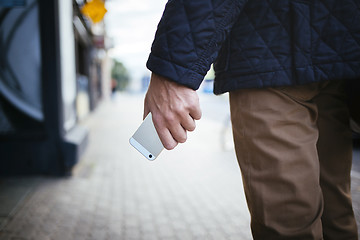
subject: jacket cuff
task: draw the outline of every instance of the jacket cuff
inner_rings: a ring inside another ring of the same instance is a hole
[[[168,78],[173,81],[177,83],[188,87],[194,90],[198,89],[204,77],[203,75],[184,67],[168,61],[158,57],[151,53],[150,54],[148,60],[146,64],[147,68],[151,71],[161,76]]]

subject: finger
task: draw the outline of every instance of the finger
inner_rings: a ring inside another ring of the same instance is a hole
[[[174,139],[172,135],[168,129],[165,129],[158,133],[159,135],[159,137],[163,145],[167,150],[171,150],[175,148],[178,144],[178,142]]]
[[[188,116],[183,120],[181,124],[184,129],[188,131],[194,131],[196,127],[195,121],[190,115],[186,115]]]
[[[189,113],[192,118],[196,120],[200,120],[202,115],[202,112],[199,104],[197,104],[191,108]]]
[[[172,125],[170,129],[169,129],[172,136],[175,141],[179,143],[183,143],[186,142],[187,138],[187,133],[185,129],[179,124],[175,125]]]
[[[156,115],[155,114],[152,116],[154,125],[160,139],[163,145],[167,150],[171,150],[175,148],[176,147],[178,143],[173,137],[170,131],[166,126],[166,125],[161,117],[162,116]]]

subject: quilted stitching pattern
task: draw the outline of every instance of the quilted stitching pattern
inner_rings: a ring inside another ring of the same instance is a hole
[[[238,88],[245,88],[301,84],[317,81],[342,78],[360,78],[360,0],[280,0],[276,1],[268,0],[259,1],[253,0],[246,1],[234,0],[170,0],[167,5],[162,19],[160,23],[147,65],[150,70],[193,88],[198,88],[211,63],[217,58],[215,65],[216,75],[215,89],[216,93],[220,93]]]
[[[163,16],[159,24],[155,39],[152,48],[152,52],[149,58],[147,65],[149,69],[193,88],[197,88],[200,84],[202,79],[217,56],[217,53],[230,30],[245,1],[241,0],[206,0],[201,1],[179,0],[172,0],[167,3]]]

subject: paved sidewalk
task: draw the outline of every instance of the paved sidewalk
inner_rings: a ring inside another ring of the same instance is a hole
[[[190,133],[188,143],[180,145],[175,151],[164,151],[155,162],[148,161],[129,145],[128,140],[141,122],[142,116],[142,96],[118,96],[117,101],[104,104],[85,123],[91,130],[89,147],[82,160],[74,170],[74,176],[67,178],[47,178],[43,177],[14,179],[8,181],[18,181],[20,185],[31,182],[31,193],[26,195],[13,215],[4,221],[5,226],[0,234],[0,239],[72,240],[131,239],[177,239],[181,240],[192,239],[251,239],[249,227],[249,217],[243,193],[240,173],[233,151],[224,152],[219,145],[219,137],[222,124],[205,118],[199,122],[196,133]]]
[[[142,95],[121,95],[113,102],[103,103],[84,124],[90,129],[90,144],[81,162],[75,167],[73,177],[63,178],[35,177],[29,178],[17,178],[0,180],[0,200],[6,202],[13,210],[7,217],[1,216],[0,206],[0,240],[20,239],[25,240],[128,240],[175,239],[182,240],[193,239],[216,240],[229,239],[246,240],[251,239],[249,216],[243,191],[240,172],[233,151],[225,149],[220,143],[224,138],[230,138],[224,128],[227,117],[227,104],[218,101],[227,100],[202,95],[203,119],[197,122],[197,131],[189,134],[188,142],[179,146],[174,151],[164,151],[155,162],[148,161],[129,145],[128,140],[142,120]],[[358,215],[360,207],[360,178],[354,178],[353,195]],[[17,201],[7,201],[1,198],[1,193],[12,192]],[[222,113],[213,116],[211,107],[221,109]],[[6,189],[2,186],[13,186]]]

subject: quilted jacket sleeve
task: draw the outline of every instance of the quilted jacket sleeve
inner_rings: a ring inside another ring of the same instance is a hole
[[[198,89],[205,75],[216,58],[223,42],[224,42],[246,1],[247,0],[169,0],[166,6],[158,27],[147,64],[148,69],[153,72],[168,78],[180,84],[185,85],[195,90]]]

